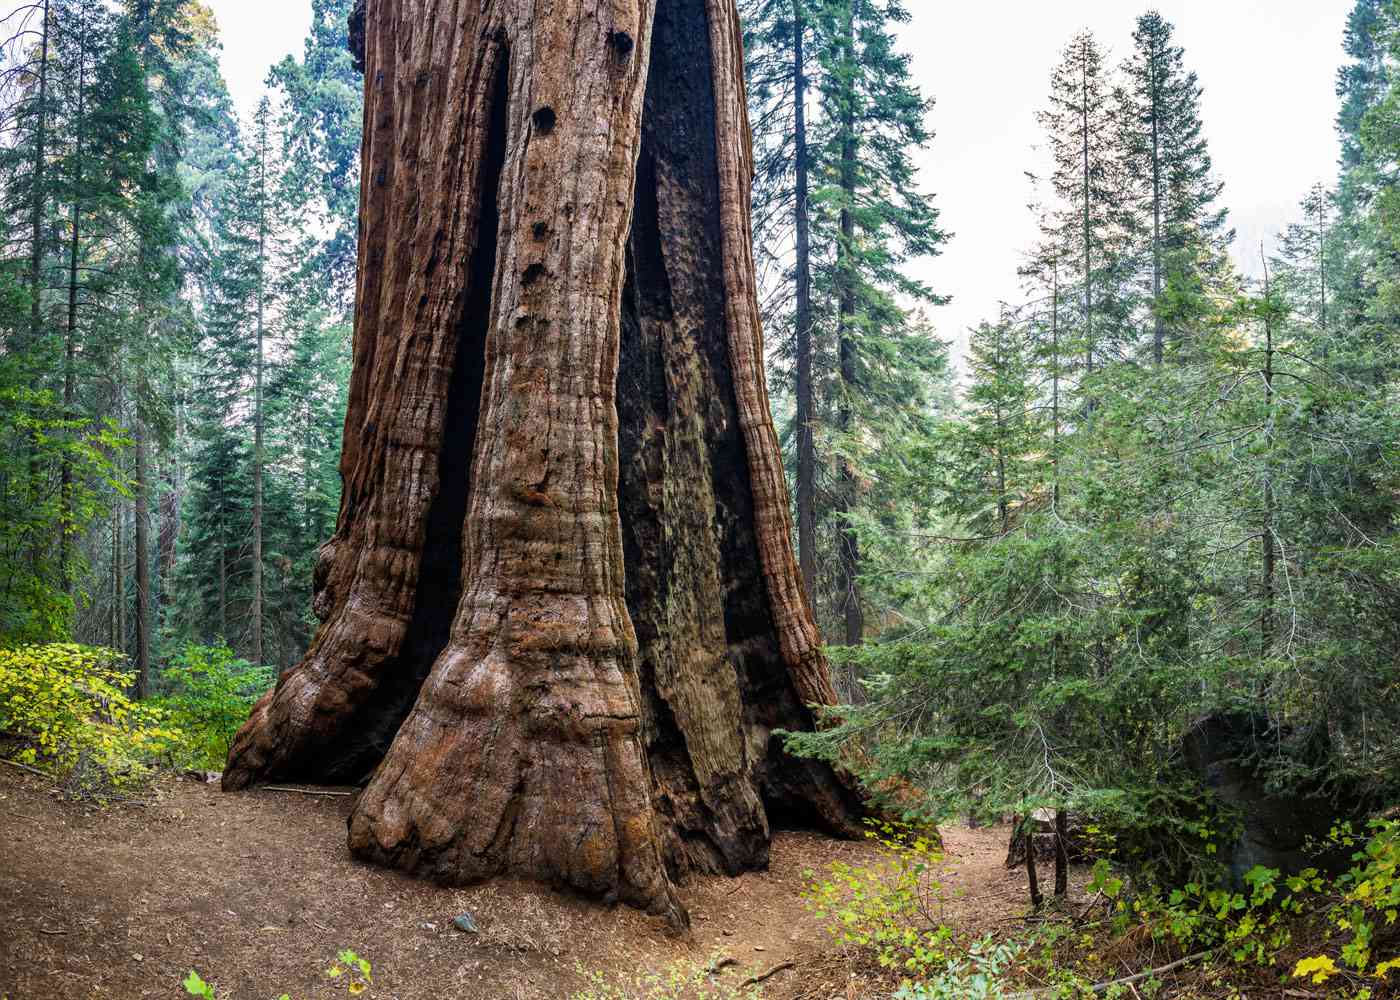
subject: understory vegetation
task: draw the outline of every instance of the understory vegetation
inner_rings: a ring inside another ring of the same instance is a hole
[[[233,657],[226,648],[188,647],[163,675],[160,693],[137,702],[130,695],[136,680],[124,658],[112,650],[65,644],[0,648],[0,747],[10,760],[57,779],[73,797],[100,799],[142,792],[158,775],[184,769],[220,769],[233,737],[255,703],[275,679],[266,668],[255,668]]]
[[[771,384],[793,498],[794,537],[808,599],[828,641],[840,699],[815,732],[787,736],[791,753],[835,762],[870,791],[882,861],[810,872],[804,903],[830,926],[830,949],[897,1000],[1282,995],[1380,1000],[1400,977],[1400,0],[1354,0],[1337,80],[1338,176],[1304,191],[1268,247],[1239,249],[1206,137],[1202,86],[1170,23],[1151,10],[1136,17],[1130,49],[1114,55],[1089,31],[1068,38],[1038,106],[1040,132],[1024,192],[1039,225],[1008,302],[966,335],[936,326],[945,293],[919,278],[928,259],[955,249],[915,165],[935,145],[936,106],[915,86],[901,0],[742,0],[756,169],[754,211]],[[350,385],[363,83],[347,47],[351,0],[316,0],[304,54],[273,66],[256,112],[241,116],[220,73],[218,23],[197,0],[36,0],[16,6],[0,49],[0,542],[0,757],[85,802],[139,797],[163,774],[220,771],[250,710],[314,639],[317,556],[341,512],[340,446]],[[1009,821],[1025,840],[1026,917],[975,935],[950,918],[938,825]],[[760,1000],[764,991],[702,963],[620,977],[588,970],[575,1000]],[[373,992],[368,962],[346,951],[326,975],[351,995]],[[1055,880],[1039,886],[1038,845],[1049,845]],[[227,1000],[192,972],[188,994]],[[1084,887],[1068,886],[1071,843]]]
[[[827,872],[811,873],[807,900],[828,922],[834,944],[845,952],[853,968],[873,969],[897,999],[1127,996],[1246,997],[1251,989],[1296,987],[1291,995],[1365,999],[1388,996],[1400,941],[1400,822],[1382,819],[1358,834],[1345,826],[1331,831],[1331,841],[1348,852],[1350,865],[1334,878],[1308,867],[1291,876],[1259,865],[1248,871],[1238,889],[1218,879],[1169,887],[1125,882],[1122,866],[1105,857],[1096,863],[1079,905],[1057,904],[1027,929],[975,936],[948,924],[943,911],[942,857],[930,840],[886,825],[877,833],[884,860],[877,865],[857,868],[837,863]]]

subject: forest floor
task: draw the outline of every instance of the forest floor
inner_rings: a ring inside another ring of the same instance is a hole
[[[763,984],[769,1000],[846,1000],[882,996],[862,981],[800,896],[810,872],[824,872],[835,860],[855,865],[877,861],[877,847],[796,832],[777,835],[769,870],[734,878],[695,878],[680,889],[693,921],[689,937],[669,936],[656,921],[626,907],[606,908],[531,885],[501,881],[470,889],[445,889],[353,861],[344,844],[349,798],[262,791],[230,796],[194,781],[168,781],[144,802],[89,809],[58,799],[45,781],[11,768],[0,768],[0,1000],[179,998],[181,980],[194,968],[228,1000],[269,1000],[286,992],[299,1000],[337,996],[321,974],[339,948],[353,948],[374,963],[374,1000],[564,1000],[583,986],[582,969],[615,976],[725,958],[725,981],[736,983],[772,971]],[[978,933],[1016,920],[1026,911],[1024,872],[1004,869],[1007,829],[945,829],[947,924]],[[462,934],[451,923],[462,912],[471,912],[480,933]]]

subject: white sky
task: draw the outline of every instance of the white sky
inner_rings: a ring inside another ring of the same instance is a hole
[[[311,0],[202,0],[214,12],[220,27],[223,45],[222,63],[224,76],[241,112],[249,116],[263,93],[263,85],[270,67],[289,53],[301,57],[311,22]]]
[[[932,316],[942,336],[962,340],[967,327],[995,315],[999,300],[1017,301],[1019,254],[1035,237],[1024,171],[1039,167],[1041,135],[1034,116],[1044,103],[1050,72],[1067,40],[1083,26],[1094,30],[1117,62],[1128,52],[1134,20],[1150,4],[1115,0],[1003,0],[999,3],[969,3],[964,0],[906,0],[915,18],[902,39],[921,90],[937,100],[932,120],[936,141],[919,162],[922,185],[935,194],[945,228],[955,235],[939,259],[919,264],[919,275],[955,301]],[[1313,183],[1333,180],[1337,161],[1335,73],[1342,60],[1342,31],[1353,0],[1159,0],[1154,6],[1177,27],[1176,39],[1204,86],[1203,114],[1217,174],[1226,183],[1224,198],[1239,236],[1236,256],[1246,273],[1257,271],[1258,246],[1293,218],[1295,206]],[[205,0],[218,16],[224,35],[223,70],[240,108],[249,111],[258,99],[268,67],[287,53],[300,54],[310,20],[310,0]]]

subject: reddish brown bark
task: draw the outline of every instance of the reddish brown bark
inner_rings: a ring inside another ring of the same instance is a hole
[[[239,734],[224,781],[231,789],[266,780],[371,778],[350,820],[350,847],[361,856],[455,883],[510,872],[629,902],[683,921],[670,879],[694,868],[734,872],[765,863],[772,821],[793,819],[854,833],[861,804],[829,767],[787,758],[772,732],[812,726],[811,704],[835,700],[793,555],[786,491],[763,376],[748,217],[749,151],[734,0],[370,0],[362,18],[367,89],[360,284],[340,523],[317,568],[317,610],[325,622],[303,665],[286,674]]]

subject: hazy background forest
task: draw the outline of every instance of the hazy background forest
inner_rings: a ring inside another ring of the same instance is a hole
[[[931,814],[993,816],[1045,808],[1112,818],[1122,856],[1178,867],[1203,856],[1214,832],[1181,768],[1182,737],[1200,718],[1248,716],[1272,788],[1322,794],[1357,818],[1394,799],[1400,768],[1400,497],[1396,445],[1400,435],[1400,3],[1357,0],[1347,19],[1334,108],[1341,159],[1242,261],[1228,206],[1251,177],[1222,177],[1210,157],[1203,87],[1169,20],[1123,6],[1132,44],[1114,52],[1067,17],[1054,71],[1030,102],[1040,129],[1022,187],[998,193],[1035,222],[1005,302],[969,329],[948,329],[939,310],[952,290],[925,283],[929,259],[958,253],[938,210],[961,192],[934,189],[917,165],[936,160],[938,108],[914,83],[900,0],[742,0],[757,170],[753,195],[771,388],[790,479],[801,569],[849,705],[831,727],[797,741],[801,752],[857,759],[870,786],[916,785]],[[354,295],[363,81],[346,46],[351,0],[315,0],[305,50],[270,67],[255,114],[239,115],[220,70],[218,22],[197,0],[42,0],[11,7],[0,69],[0,337],[0,649],[70,642],[126,656],[138,699],[164,699],[200,732],[205,764],[215,768],[251,699],[302,656],[318,625],[312,599],[317,550],[336,527]],[[1369,946],[1356,971],[1376,971]]]

